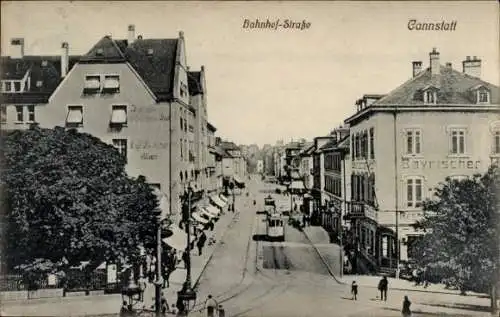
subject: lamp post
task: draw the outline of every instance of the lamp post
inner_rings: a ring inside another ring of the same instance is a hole
[[[178,293],[178,299],[186,303],[196,300],[196,293],[193,289],[191,283],[191,254],[190,256],[191,248],[190,218],[191,216],[191,202],[193,190],[190,184],[187,191],[185,197],[184,206],[187,205],[187,209],[183,207],[183,218],[185,225],[185,229],[187,236],[187,246],[185,251],[187,256],[185,257],[186,263],[186,279],[181,290]],[[188,307],[190,306],[183,304]],[[187,315],[187,308],[186,313]]]
[[[233,183],[232,190],[232,211],[234,214],[235,210],[235,187],[236,187]]]
[[[155,310],[156,316],[161,316],[161,292],[163,283],[162,268],[161,264],[162,244],[161,236],[162,230],[162,223],[163,219],[161,219],[161,213],[158,220],[157,233],[157,239],[156,262],[156,280],[154,281],[155,287]],[[165,199],[160,192],[157,192],[157,195],[159,195],[160,202],[161,204],[161,199]]]

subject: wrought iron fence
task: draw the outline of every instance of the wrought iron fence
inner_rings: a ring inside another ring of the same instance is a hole
[[[96,271],[88,272],[77,270],[70,270],[65,275],[65,276],[54,279],[50,284],[49,281],[48,275],[43,275],[36,277],[23,276],[22,274],[6,274],[0,276],[0,292],[10,291],[36,290],[39,289],[63,288],[67,291],[83,291],[104,290],[108,287],[107,282],[107,276],[105,271]]]

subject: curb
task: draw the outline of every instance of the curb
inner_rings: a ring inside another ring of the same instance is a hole
[[[312,242],[305,230],[302,230],[302,231],[312,247],[313,247],[316,252],[327,269],[329,273],[338,284],[346,285],[346,283],[340,279],[335,275],[327,262],[317,247]]]

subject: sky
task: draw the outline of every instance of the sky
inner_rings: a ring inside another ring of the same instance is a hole
[[[59,54],[61,42],[66,41],[70,46],[70,54],[84,54],[105,34],[117,39],[127,37],[127,26],[134,23],[137,34],[147,38],[176,38],[182,29],[185,38],[187,61],[192,70],[197,70],[204,64],[206,72],[209,121],[217,127],[217,134],[238,144],[273,144],[278,140],[307,139],[326,134],[355,112],[354,102],[364,94],[386,94],[412,77],[411,61],[422,60],[424,68],[429,66],[429,52],[435,47],[440,53],[442,65],[450,61],[455,69],[462,70],[461,62],[467,56],[476,56],[482,59],[482,79],[499,86],[499,12],[497,1],[477,2],[380,2],[146,2],[11,2],[1,1],[1,55],[9,55],[9,39],[13,37],[25,37],[25,55]],[[310,27],[304,30],[278,29],[244,29],[243,24],[245,19],[262,21],[279,19],[310,22]],[[456,31],[417,31],[408,29],[408,23],[412,18],[420,22],[457,22]]]

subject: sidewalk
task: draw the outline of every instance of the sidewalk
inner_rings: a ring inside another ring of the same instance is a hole
[[[198,250],[195,246],[195,249],[191,250],[191,282],[193,287],[196,285],[213,254],[223,237],[227,229],[230,227],[243,203],[240,199],[236,199],[236,210],[234,213],[226,210],[215,225],[214,231],[205,230],[208,242],[211,238],[215,239],[215,243],[211,245],[206,244],[203,250],[202,256],[198,255]],[[186,278],[187,271],[184,266],[182,261],[170,276],[169,283],[169,287],[163,289],[162,291],[166,298],[169,306],[175,305],[177,298],[177,292],[180,291]],[[155,287],[152,283],[148,284],[144,294],[144,307],[147,309],[154,309],[155,299]]]
[[[328,267],[331,274],[340,284],[350,284],[354,279],[359,286],[376,288],[381,277],[382,276],[358,275],[344,275],[341,279],[340,274],[339,247],[337,244],[329,243],[329,238],[326,230],[319,226],[311,226],[303,228],[303,231],[326,265]],[[414,283],[407,280],[388,277],[390,288],[394,290],[398,290],[446,294],[461,295],[459,290],[446,289],[444,284],[429,284],[429,286],[425,288],[422,286],[415,286]],[[483,296],[486,294],[467,292],[467,295]],[[328,248],[325,244],[329,244]]]

